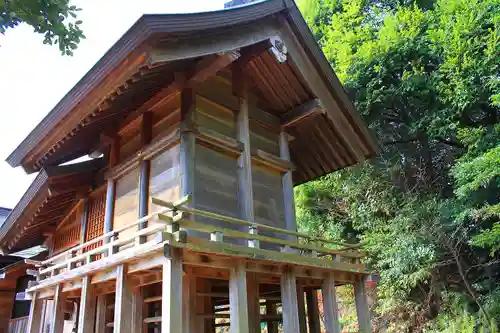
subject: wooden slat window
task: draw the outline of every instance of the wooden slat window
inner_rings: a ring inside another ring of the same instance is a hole
[[[98,237],[102,235],[104,231],[105,208],[106,202],[106,191],[101,191],[92,196],[89,200],[88,206],[87,225],[85,237],[85,241],[89,241]],[[96,248],[102,245],[102,241],[85,248],[85,252],[95,248]]]
[[[54,252],[59,252],[65,249],[73,246],[79,243],[80,239],[81,229],[81,214],[79,209],[75,209],[67,219],[61,229],[57,230],[54,239]]]

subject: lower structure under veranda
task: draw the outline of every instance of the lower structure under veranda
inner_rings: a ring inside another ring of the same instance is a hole
[[[365,287],[368,274],[362,261],[363,253],[358,244],[345,244],[297,232],[293,187],[371,157],[377,149],[372,137],[314,40],[292,0],[270,0],[238,8],[211,13],[143,16],[103,57],[8,158],[9,164],[40,173],[0,229],[0,246],[5,254],[42,244],[49,249],[45,258],[25,262],[34,278],[27,291],[32,303],[26,325],[28,333],[126,333],[130,332],[195,333],[231,332],[236,333],[340,333],[340,322],[336,286],[353,285],[359,332],[372,332]],[[92,160],[69,164],[64,163],[88,154]]]

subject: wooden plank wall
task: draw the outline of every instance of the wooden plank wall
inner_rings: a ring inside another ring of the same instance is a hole
[[[138,169],[137,167],[116,180],[116,188],[115,205],[113,223],[113,229],[116,229],[132,223],[138,219]],[[119,238],[132,236],[137,230],[132,228],[119,233]]]

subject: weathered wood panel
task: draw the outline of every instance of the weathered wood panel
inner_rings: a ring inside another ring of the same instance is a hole
[[[137,220],[138,212],[138,170],[135,169],[120,178],[116,182],[116,193],[114,217],[113,224],[113,228],[116,229],[129,224]],[[134,227],[120,233],[118,238],[122,238],[132,236],[137,231]]]
[[[8,323],[8,333],[23,333],[27,332],[28,326],[28,317],[20,317],[22,318],[11,319]]]
[[[197,96],[196,101],[196,121],[197,125],[207,128],[233,138],[236,138],[235,119],[233,111],[222,108],[216,104],[211,102],[205,98]]]
[[[250,141],[252,150],[259,149],[272,154],[276,156],[280,156],[279,141],[279,134],[268,129],[254,122],[250,122]]]

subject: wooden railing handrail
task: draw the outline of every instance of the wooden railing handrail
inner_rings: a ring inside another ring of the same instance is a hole
[[[113,230],[93,239],[82,244],[74,247],[42,262],[42,265],[46,265],[50,264],[58,259],[66,258],[67,254],[71,252],[75,252],[79,250],[87,247],[106,239],[130,228],[147,221],[155,216],[166,213],[183,204],[187,203],[191,198],[189,195],[177,201],[170,203],[170,206],[150,214],[122,227]]]
[[[219,220],[225,222],[248,226],[277,232],[290,236],[294,236],[314,241],[335,245],[340,245],[345,248],[339,250],[352,250],[357,249],[363,245],[359,244],[349,244],[317,237],[303,233],[257,223],[246,220],[231,217],[190,207],[185,207],[181,205],[175,205],[172,203],[156,198],[152,198],[152,202],[157,205],[163,206],[169,208],[175,208],[176,210],[190,214],[202,216]]]

